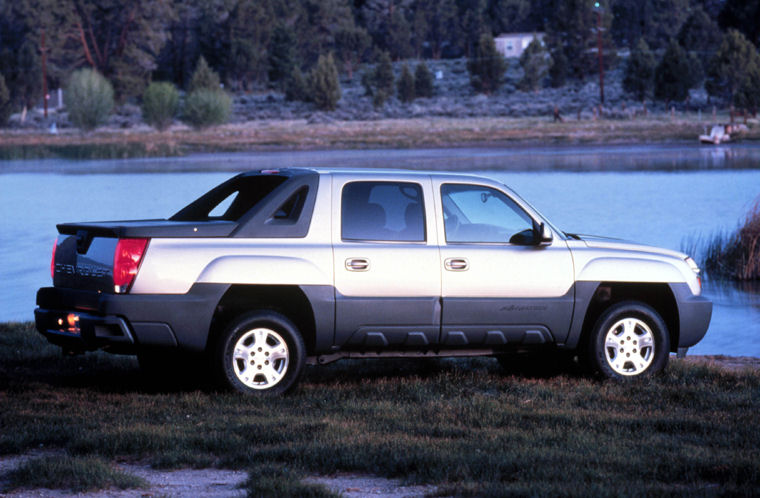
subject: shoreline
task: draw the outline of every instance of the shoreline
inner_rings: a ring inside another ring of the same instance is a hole
[[[460,118],[437,117],[387,119],[356,121],[333,121],[327,114],[318,119],[260,120],[232,123],[204,130],[194,130],[182,124],[175,124],[163,133],[142,124],[127,128],[106,127],[87,133],[66,127],[53,134],[36,129],[3,130],[0,134],[0,159],[25,159],[51,157],[78,158],[115,158],[172,156],[196,153],[254,151],[385,148],[433,148],[577,145],[699,145],[697,137],[710,122],[684,117],[672,118],[666,115],[654,115],[632,119],[567,120],[555,123],[550,118],[532,117],[516,118],[506,117]],[[753,127],[743,134],[739,143],[760,141],[760,127]]]

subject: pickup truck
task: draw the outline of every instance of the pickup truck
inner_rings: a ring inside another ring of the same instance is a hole
[[[37,291],[36,327],[49,341],[72,353],[99,349],[122,354],[137,354],[142,367],[173,361],[178,353],[202,355],[225,385],[244,393],[281,394],[295,385],[305,364],[323,364],[343,358],[494,356],[507,363],[514,352],[568,351],[601,377],[628,378],[650,375],[665,368],[671,352],[683,354],[706,334],[713,304],[702,296],[699,269],[690,256],[677,252],[610,239],[562,232],[505,185],[489,179],[459,174],[382,170],[346,170],[282,169],[244,172],[214,188],[167,219],[59,224],[51,265],[53,285]]]

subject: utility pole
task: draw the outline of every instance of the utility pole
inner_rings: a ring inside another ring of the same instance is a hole
[[[598,54],[599,74],[600,96],[600,100],[602,107],[604,104],[604,79],[603,56],[602,33],[602,9],[599,2],[595,2],[594,6],[597,13],[597,42]]]
[[[47,119],[48,115],[48,90],[47,86],[46,63],[46,56],[45,35],[45,31],[46,30],[42,29],[41,36],[41,56],[42,78],[43,103],[44,113],[44,118]]]

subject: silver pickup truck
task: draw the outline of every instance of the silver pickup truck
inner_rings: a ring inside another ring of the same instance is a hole
[[[344,358],[472,356],[489,354],[508,362],[506,354],[521,351],[569,351],[600,376],[621,378],[651,374],[665,368],[671,351],[683,354],[706,334],[713,304],[702,296],[698,266],[686,254],[604,238],[564,233],[506,186],[488,179],[458,174],[382,170],[333,170],[283,169],[245,172],[216,187],[168,219],[61,224],[50,267],[54,286],[38,290],[36,320],[38,330],[69,353],[100,349],[116,353],[137,354],[142,365],[160,364],[182,353],[202,353],[220,379],[230,387],[246,393],[281,393],[294,386],[306,363],[321,364]]]

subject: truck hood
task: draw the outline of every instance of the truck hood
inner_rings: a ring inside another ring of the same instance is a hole
[[[591,235],[573,234],[572,236],[584,242],[587,247],[594,248],[612,250],[632,251],[676,258],[682,260],[688,257],[686,254],[676,251],[653,246],[646,245],[614,238]]]

